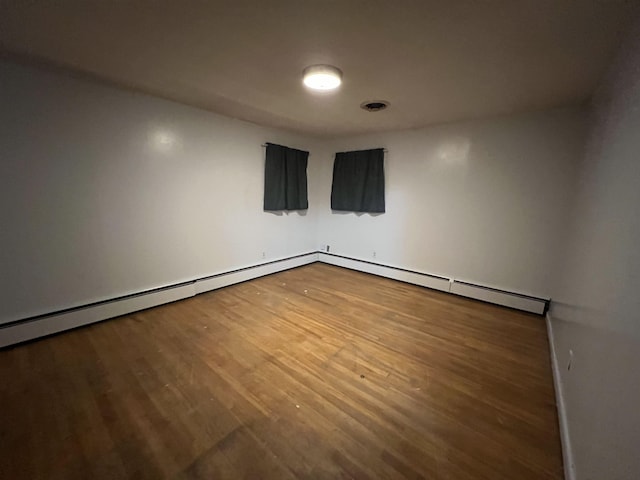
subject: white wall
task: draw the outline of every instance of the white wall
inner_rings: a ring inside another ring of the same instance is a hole
[[[550,280],[567,216],[568,203],[584,133],[583,111],[577,108],[453,124],[417,130],[321,141],[241,122],[198,109],[56,73],[4,62],[0,64],[1,171],[2,233],[0,248],[2,271],[0,323],[125,295],[313,250],[328,243],[332,252],[542,297],[550,296]],[[375,216],[331,212],[329,205],[333,157],[335,151],[386,146],[387,213]],[[280,215],[262,212],[264,150],[260,146],[268,140],[310,150],[309,179],[310,211]]]
[[[306,215],[295,213],[280,216],[262,211],[264,151],[261,145],[267,141],[313,151],[315,142],[300,136],[249,124],[179,104],[33,68],[2,62],[0,66],[0,323],[145,290],[274,259],[315,250],[319,191],[309,184],[310,207]],[[316,156],[311,152],[308,177],[315,178]]]
[[[580,480],[632,480],[640,477],[640,212],[640,20],[635,26],[595,99],[592,122],[577,196],[572,214],[573,222],[563,264],[557,269],[560,279],[553,295],[551,323],[560,376],[561,393],[564,399],[575,477]]]
[[[493,287],[543,297],[550,296],[550,285],[557,256],[557,245],[568,218],[568,208],[584,138],[585,114],[582,109],[574,108],[515,116],[465,122],[417,130],[386,133],[339,139],[320,149],[323,159],[319,245],[329,244],[333,253],[445,276]],[[386,201],[386,214],[377,215],[331,212],[329,202],[334,151],[385,147]]]

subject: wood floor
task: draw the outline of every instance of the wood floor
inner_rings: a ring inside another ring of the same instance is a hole
[[[542,318],[332,266],[317,263],[8,349],[0,351],[0,479],[277,479],[394,478],[522,480],[562,479],[562,462],[545,324]]]

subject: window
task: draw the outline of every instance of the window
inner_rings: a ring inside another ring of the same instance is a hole
[[[264,196],[264,211],[291,210],[301,210],[308,209],[307,178],[307,168],[309,152],[294,149],[284,146],[268,143],[266,149]]]
[[[331,206],[333,210],[379,213],[385,212],[384,149],[377,149],[336,153],[334,164],[331,198]]]

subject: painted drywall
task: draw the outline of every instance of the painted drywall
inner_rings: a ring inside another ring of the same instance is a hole
[[[572,214],[572,223],[563,262],[557,269],[559,281],[554,290],[550,319],[559,369],[560,393],[563,397],[574,479],[582,480],[630,480],[640,478],[640,410],[638,406],[640,399],[640,250],[640,99],[640,18],[636,23],[594,100],[590,132]]]
[[[584,139],[586,113],[578,107],[530,114],[450,124],[431,128],[337,139],[319,150],[323,160],[321,205],[319,221],[319,246],[329,245],[332,253],[363,259],[541,297],[549,297],[559,238],[568,220],[568,209]],[[329,204],[333,158],[335,151],[385,147],[386,213],[378,215],[332,212]],[[384,115],[383,111],[364,115]]]
[[[316,234],[317,190],[309,184],[310,208],[306,213],[277,214],[262,212],[264,153],[261,145],[268,141],[312,151],[315,143],[304,137],[235,120],[198,109],[77,78],[3,61],[0,65],[0,324],[10,321],[189,280],[245,266],[315,250]],[[313,151],[309,162],[309,178],[316,177]]]
[[[322,141],[262,127],[149,96],[129,92],[65,74],[2,61],[0,68],[1,133],[0,198],[2,205],[0,324],[176,283],[314,250],[324,243],[332,246],[332,252],[539,296],[547,296],[548,269],[555,259],[556,237],[566,219],[564,210],[583,130],[583,111],[570,109],[371,136]],[[387,213],[377,216],[333,213],[329,205],[332,161],[335,151],[372,147],[387,147]],[[261,145],[270,141],[310,150],[309,175],[310,210],[303,213],[276,214],[262,212],[264,150]]]

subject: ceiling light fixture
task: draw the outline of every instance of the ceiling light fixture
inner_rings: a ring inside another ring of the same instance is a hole
[[[312,89],[322,91],[333,90],[340,86],[342,82],[342,71],[336,67],[329,65],[313,65],[304,69],[303,74],[303,81],[306,86]]]

